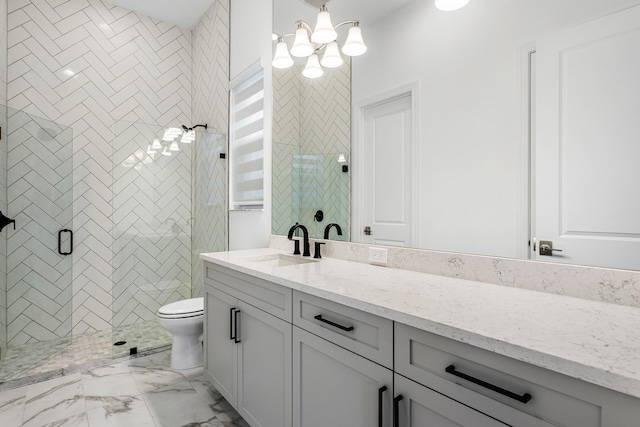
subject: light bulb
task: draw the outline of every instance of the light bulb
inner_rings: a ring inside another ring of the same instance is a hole
[[[323,75],[323,71],[320,65],[317,54],[312,54],[308,59],[305,67],[302,72],[303,76],[307,77],[312,79],[320,77]]]
[[[341,66],[344,62],[341,56],[339,51],[337,42],[330,42],[326,47],[325,52],[321,60],[321,65],[327,68],[336,68]]]
[[[296,30],[294,42],[290,50],[290,54],[297,57],[307,57],[313,53],[314,49],[309,40],[307,31],[301,23],[300,23],[297,30]]]
[[[329,43],[337,39],[337,33],[335,30],[331,21],[331,18],[329,13],[325,6],[323,5],[317,15],[316,25],[314,30],[311,35],[311,39],[314,43],[323,44]]]
[[[459,9],[465,6],[470,0],[435,0],[435,5],[439,10],[446,11],[451,11]]]
[[[285,69],[291,67],[294,63],[294,62],[289,53],[286,43],[280,38],[276,46],[276,51],[272,63],[273,67],[281,69]]]
[[[346,55],[351,56],[358,56],[363,54],[367,51],[367,47],[364,42],[362,38],[361,30],[358,23],[354,23],[354,24],[349,30],[347,38],[342,48],[342,52]]]

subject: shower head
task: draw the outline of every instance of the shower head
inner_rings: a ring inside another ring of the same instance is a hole
[[[206,129],[208,128],[208,124],[198,124],[188,128],[184,125],[182,125],[183,130],[188,132],[193,130],[199,127],[203,127]]]

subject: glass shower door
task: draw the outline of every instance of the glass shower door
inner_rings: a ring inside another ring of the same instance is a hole
[[[46,360],[66,347],[71,341],[72,319],[72,188],[73,184],[72,145],[73,136],[72,129],[26,113],[8,108],[7,113],[7,127],[2,136],[6,143],[6,210],[5,215],[14,221],[1,231],[6,243],[6,260],[5,291],[6,315],[5,330],[6,348],[0,362],[0,382],[15,378],[45,372],[49,369]]]

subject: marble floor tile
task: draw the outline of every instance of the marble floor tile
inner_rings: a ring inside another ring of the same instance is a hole
[[[140,366],[130,366],[131,374],[135,380],[141,392],[146,393],[154,391],[181,382],[186,381],[185,377],[179,372],[170,370],[167,365],[149,365],[144,367]]]
[[[122,363],[87,371],[82,373],[82,381],[84,394],[87,398],[92,397],[123,396],[139,396],[141,392],[134,378],[131,374],[127,364]]]
[[[144,401],[141,396],[110,396],[104,397],[90,396],[86,396],[87,415],[90,427],[155,427],[156,424]]]
[[[15,389],[0,393],[0,426],[21,426],[24,409],[24,405],[26,398],[26,387]]]
[[[186,380],[142,395],[147,405],[158,426],[163,427],[204,426],[215,426],[217,421],[216,415],[210,406],[200,398],[193,386]]]
[[[169,368],[169,351],[152,355],[136,357],[126,361],[105,366],[89,367],[82,371],[22,387],[0,391],[0,427],[250,427],[210,383],[205,379],[202,368],[175,372]]]
[[[85,413],[86,409],[85,405],[82,385],[81,374],[78,373],[32,385],[27,387],[26,397],[23,418],[23,427],[42,427],[59,421],[65,423],[60,425],[76,425],[72,423],[77,421],[74,417]]]

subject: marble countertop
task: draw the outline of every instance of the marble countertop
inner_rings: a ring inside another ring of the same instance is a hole
[[[265,248],[201,254],[201,259],[386,318],[595,384],[640,398],[640,309],[515,288],[328,258],[298,265],[276,266],[276,262],[263,262],[255,260],[290,254],[275,249]]]

